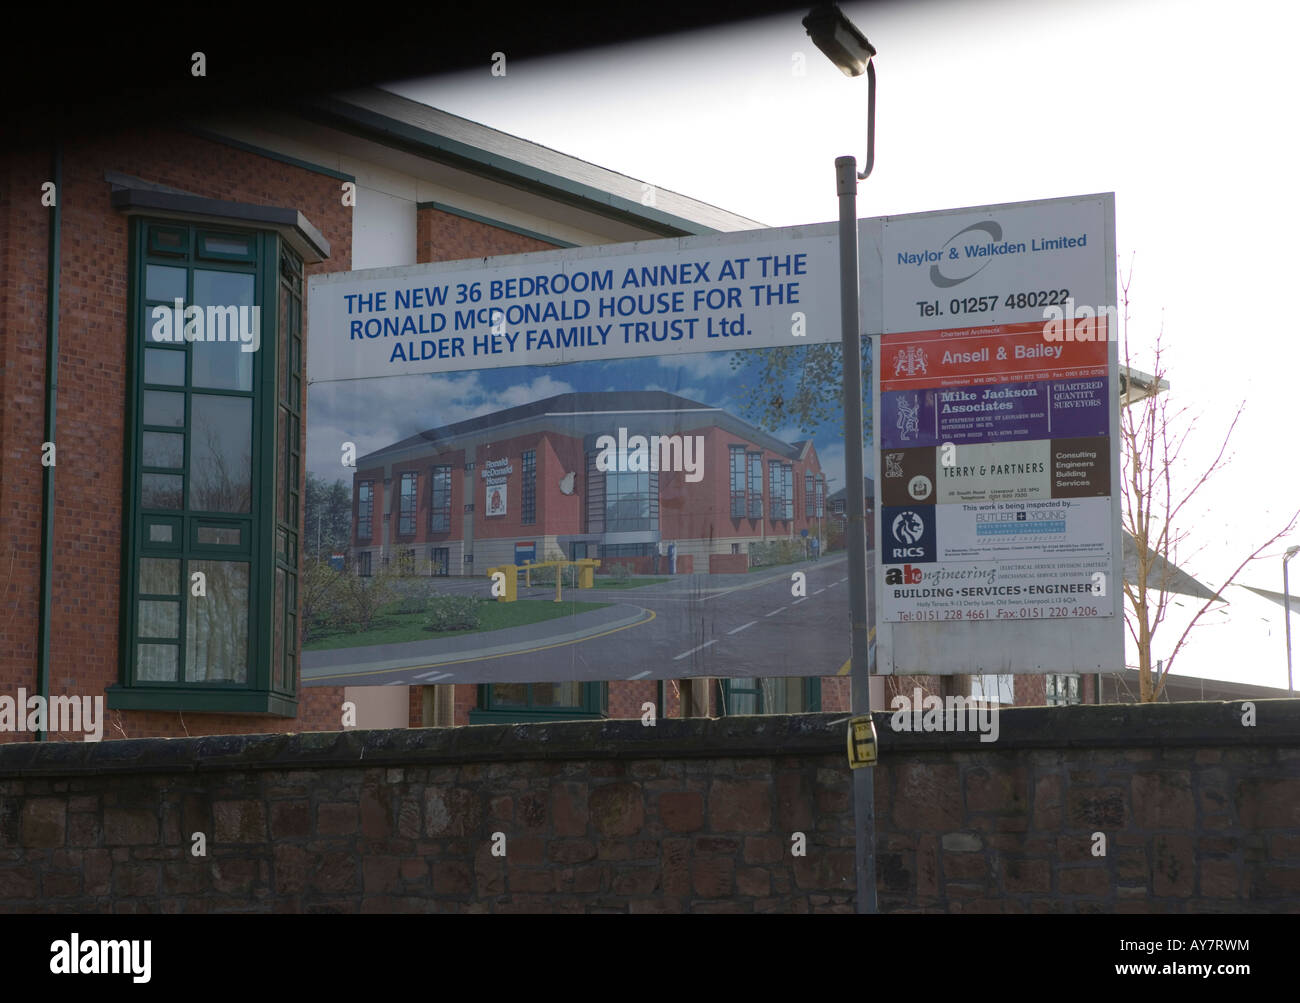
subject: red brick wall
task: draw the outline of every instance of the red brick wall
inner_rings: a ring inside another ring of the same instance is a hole
[[[417,262],[439,262],[554,249],[554,245],[504,229],[461,217],[435,208],[418,209],[417,222]]]
[[[641,719],[643,712],[642,705],[647,702],[657,706],[658,683],[653,680],[639,680],[635,681],[610,681],[608,689],[609,717],[614,718]]]
[[[177,131],[146,129],[65,145],[63,163],[59,375],[50,694],[98,694],[119,680],[118,630],[121,553],[123,441],[126,391],[128,217],[112,208],[104,170],[113,170],[215,199],[299,208],[331,243],[332,259],[307,268],[309,274],[347,269],[351,259],[351,210],[342,205],[340,181]],[[0,198],[0,396],[0,584],[0,637],[0,691],[36,687],[43,420],[48,210],[40,205],[40,184],[51,178],[48,156],[7,155]],[[109,711],[105,738],[337,728],[341,688],[301,690],[302,712],[298,720],[252,715]],[[0,733],[0,742],[24,737]]]
[[[810,449],[805,459],[792,461],[793,518],[789,520],[772,519],[771,486],[768,461],[789,462],[786,457],[760,447],[742,437],[712,426],[707,426],[688,433],[703,436],[702,480],[695,482],[686,481],[684,473],[660,474],[662,536],[666,538],[728,538],[738,536],[797,537],[805,527],[815,534],[817,519],[807,519],[804,497],[804,477],[806,472],[820,473],[819,461],[815,450]],[[746,444],[747,452],[762,450],[764,516],[762,520],[730,517],[730,445]]]
[[[749,558],[747,554],[709,554],[709,574],[728,573],[742,573],[747,572],[749,565]]]
[[[842,676],[822,677],[821,682],[821,711],[828,712],[850,711],[851,707],[851,689],[849,676]]]

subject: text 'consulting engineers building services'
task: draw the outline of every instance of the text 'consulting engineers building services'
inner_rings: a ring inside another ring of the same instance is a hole
[[[812,441],[784,442],[723,410],[662,391],[568,393],[429,430],[358,458],[354,482],[353,562],[358,574],[365,575],[395,560],[418,575],[486,576],[489,567],[562,558],[600,558],[603,569],[620,562],[636,573],[733,573],[748,570],[750,545],[780,539],[817,538],[825,515],[825,480]]]

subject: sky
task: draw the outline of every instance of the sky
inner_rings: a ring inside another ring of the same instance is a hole
[[[1296,426],[1297,315],[1288,301],[1297,289],[1293,243],[1300,231],[1300,206],[1295,199],[1297,86],[1292,62],[1300,5],[1248,0],[1231,5],[1147,0],[1059,3],[1008,1],[968,3],[840,4],[879,51],[875,172],[858,186],[861,217],[1114,191],[1119,275],[1131,275],[1128,325],[1132,366],[1149,372],[1156,335],[1162,330],[1171,408],[1195,423],[1174,476],[1175,490],[1189,488],[1215,456],[1238,404],[1246,403],[1228,449],[1229,462],[1189,503],[1180,522],[1190,535],[1177,563],[1214,587],[1300,507],[1300,472],[1288,432]],[[505,77],[483,70],[384,85],[396,93],[776,227],[829,221],[837,217],[833,160],[845,153],[865,158],[866,78],[848,79],[814,47],[794,9],[788,15],[701,32],[535,61],[508,62]],[[1286,686],[1281,613],[1229,615],[1234,640],[1195,660],[1196,674]],[[557,392],[557,370],[547,369],[504,388],[475,385],[485,374],[448,374],[449,391],[491,392],[506,406]],[[1281,591],[1280,555],[1300,530],[1242,571],[1240,582]],[[663,389],[700,384],[680,378]]]

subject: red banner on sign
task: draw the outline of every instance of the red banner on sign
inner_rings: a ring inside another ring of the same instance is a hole
[[[1089,320],[1088,334],[1096,333],[1097,340],[1075,341],[1076,325],[1068,321],[1061,325],[1059,337],[1047,341],[1044,321],[970,328],[901,333],[882,337],[881,362],[881,391],[1104,376],[1107,372],[1106,319]]]

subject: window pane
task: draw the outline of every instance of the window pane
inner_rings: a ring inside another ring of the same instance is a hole
[[[527,705],[527,683],[509,683],[507,684],[493,684],[491,690],[491,703],[492,707],[505,706],[515,706],[522,707]]]
[[[170,301],[177,298],[184,300],[186,296],[186,269],[182,268],[150,264],[146,266],[145,297],[149,300],[157,300]]]
[[[280,287],[279,312],[279,319],[280,331],[277,348],[278,356],[278,391],[280,403],[290,403],[289,396],[288,364],[289,356],[288,342],[290,338],[288,331],[288,319],[290,292],[282,283]]]
[[[192,385],[197,386],[247,391],[252,389],[253,345],[260,344],[260,311],[253,310],[255,277],[250,274],[195,269],[194,274],[194,302],[204,308],[203,339],[192,344]]]
[[[138,635],[142,637],[171,638],[178,638],[179,624],[179,602],[148,600],[141,600],[139,604],[139,616]]]
[[[285,655],[281,683],[284,688],[289,689],[295,684],[294,665],[299,642],[297,631],[297,615],[296,576],[291,574],[287,576],[285,599],[286,613],[285,639],[284,643]]]
[[[149,541],[152,543],[173,543],[173,525],[169,523],[151,523],[149,526]]]
[[[199,526],[196,533],[197,542],[202,545],[239,546],[241,542],[241,530],[237,527],[221,527]]]
[[[183,479],[181,475],[150,473],[143,473],[142,478],[141,505],[145,508],[164,509],[181,509],[183,502]]]
[[[179,350],[154,349],[150,348],[145,350],[144,375],[144,383],[180,386],[184,384],[185,353]]]
[[[186,623],[186,680],[200,682],[245,682],[247,677],[249,600],[249,564],[245,562],[189,561],[186,569],[189,576],[201,571],[205,576],[206,596],[191,597],[187,604]]]
[[[184,427],[184,394],[175,392],[144,390],[143,424],[176,427]]]
[[[140,560],[139,590],[141,594],[179,595],[179,582],[180,560],[170,558],[146,558]]]
[[[285,592],[286,574],[283,569],[277,568],[275,574],[275,596],[274,601],[272,679],[283,682],[283,674],[285,617]]]
[[[737,690],[735,683],[740,682],[754,683],[754,680],[736,680],[733,684],[729,694],[727,712],[733,715],[753,715],[759,713],[758,695],[756,691]]]
[[[183,468],[184,440],[183,434],[145,431],[143,437],[142,465],[146,466],[174,468],[179,469]]]
[[[137,649],[136,679],[142,681],[173,682],[177,680],[177,667],[178,645],[141,643]]]
[[[191,490],[190,509],[199,511],[250,512],[251,482],[251,443],[252,399],[195,394],[192,398],[191,456],[190,463]]]
[[[543,683],[533,684],[533,700],[535,706],[556,708],[563,707],[579,707],[581,703],[581,682],[565,682],[563,683]]]
[[[154,226],[149,229],[151,250],[160,251],[166,253],[185,254],[188,246],[187,233],[183,230]]]
[[[206,254],[226,255],[246,257],[250,254],[250,238],[241,236],[204,234],[201,238],[201,253]]]

